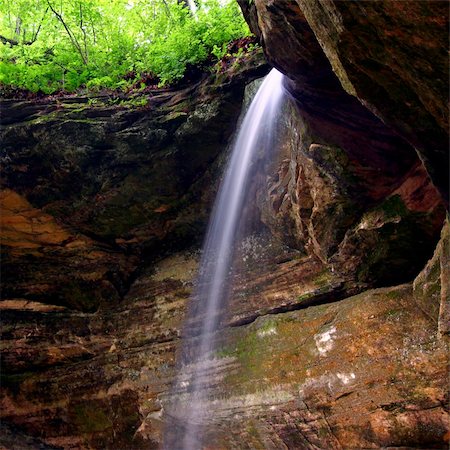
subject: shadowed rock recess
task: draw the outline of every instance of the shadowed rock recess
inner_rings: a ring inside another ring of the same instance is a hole
[[[371,449],[384,448],[447,449],[450,433],[448,386],[448,342],[450,330],[450,228],[446,210],[448,195],[448,59],[448,4],[438,1],[424,1],[239,0],[243,13],[260,42],[268,62],[288,76],[286,86],[292,97],[280,120],[279,154],[262,191],[254,192],[259,219],[238,250],[239,269],[214,364],[208,367],[213,381],[205,398],[208,449]],[[1,219],[2,252],[0,449],[159,449],[164,426],[170,420],[163,411],[170,394],[185,398],[187,392],[170,393],[186,304],[193,289],[206,223],[244,100],[254,92],[253,80],[267,74],[269,67],[259,52],[223,73],[208,76],[179,90],[156,91],[147,98],[128,99],[67,97],[29,102],[9,100],[2,102],[2,166]]]

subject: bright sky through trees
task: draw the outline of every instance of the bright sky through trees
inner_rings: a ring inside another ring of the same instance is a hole
[[[80,87],[94,88],[119,88],[131,84],[143,74],[151,73],[157,76],[161,84],[169,83],[181,78],[189,64],[196,65],[211,57],[217,59],[223,55],[227,43],[234,39],[248,35],[249,31],[235,0],[0,0],[0,82],[4,87],[11,86],[49,93],[61,89],[72,91]]]

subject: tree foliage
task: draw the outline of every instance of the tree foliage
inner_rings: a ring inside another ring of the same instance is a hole
[[[249,30],[243,19],[235,0],[153,0],[0,0],[0,83],[4,86],[10,86],[48,93],[61,89],[73,91],[81,87],[94,88],[119,88],[134,83],[145,74],[151,73],[157,77],[162,85],[181,79],[188,65],[196,65],[211,57],[217,59],[223,55],[228,42],[249,34]]]

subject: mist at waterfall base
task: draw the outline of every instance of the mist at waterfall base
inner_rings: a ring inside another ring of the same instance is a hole
[[[262,188],[267,177],[267,171],[277,152],[276,144],[277,126],[284,101],[283,75],[273,68],[259,88],[240,126],[213,209],[205,241],[203,246],[198,277],[188,310],[183,333],[183,342],[178,358],[177,375],[164,408],[165,422],[163,449],[168,450],[197,450],[208,444],[205,437],[205,428],[212,417],[208,403],[213,390],[212,379],[222,360],[214,357],[219,331],[226,316],[228,301],[232,288],[235,271],[233,261],[245,231],[255,218],[255,192]]]

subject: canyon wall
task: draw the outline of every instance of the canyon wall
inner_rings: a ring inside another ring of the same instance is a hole
[[[448,191],[446,110],[448,63],[441,56],[447,45],[448,12],[441,2],[362,2],[271,0],[240,0],[241,7],[269,62],[286,74],[286,88],[292,97],[283,114],[278,156],[265,190],[256,194],[254,206],[259,212],[261,233],[249,236],[245,248],[249,258],[242,261],[215,365],[211,400],[204,406],[209,418],[208,439],[212,448],[273,449],[447,448],[449,432],[447,379],[449,318],[449,225],[443,227]],[[40,103],[7,101],[3,104],[2,251],[2,425],[0,443],[5,448],[124,449],[159,448],[163,426],[181,426],[165,413],[185,307],[193,288],[205,226],[244,97],[244,86],[267,72],[267,66],[258,55],[223,73],[176,91],[154,93],[146,99],[56,99]]]

